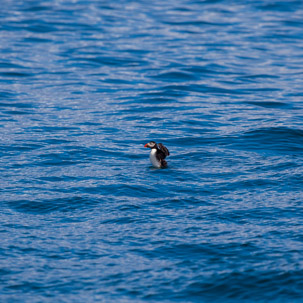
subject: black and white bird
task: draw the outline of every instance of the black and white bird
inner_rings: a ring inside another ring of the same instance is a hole
[[[151,149],[150,156],[150,160],[153,166],[157,168],[162,168],[167,167],[167,163],[165,160],[166,156],[169,156],[170,154],[167,148],[161,143],[157,143],[153,141],[151,141],[144,145],[144,147],[149,148]]]

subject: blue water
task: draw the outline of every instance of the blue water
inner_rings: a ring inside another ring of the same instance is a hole
[[[303,302],[303,11],[303,1],[199,1],[195,0],[115,1],[40,1],[2,0],[0,14],[0,236],[0,302],[9,302]],[[144,144],[151,140],[162,142],[170,151],[167,170],[151,167]]]

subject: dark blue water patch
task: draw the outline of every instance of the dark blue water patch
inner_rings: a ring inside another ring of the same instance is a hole
[[[258,188],[259,191],[266,190],[266,189],[278,187],[280,183],[280,180],[276,180],[275,178],[271,178],[267,176],[266,178],[262,178],[258,177],[259,178],[245,180],[235,181],[230,181],[230,183],[226,184],[217,185],[216,187],[219,192],[219,189],[221,193],[226,193],[231,191],[235,191],[248,190],[246,189],[253,190],[257,188]],[[230,177],[231,176],[226,176],[226,178]]]
[[[2,62],[4,61],[0,62],[0,68],[5,70],[6,69],[22,69],[26,68],[25,66],[18,64],[10,62]]]
[[[32,113],[27,111],[22,111],[14,109],[15,110],[7,110],[3,111],[4,114],[13,116],[16,115],[27,115]]]
[[[290,233],[285,230],[276,229],[275,225],[279,225],[280,221],[286,221],[290,218],[292,218],[293,208],[291,205],[288,210],[285,210],[283,206],[281,207],[276,207],[274,205],[266,207],[256,207],[238,210],[227,211],[220,215],[220,220],[225,220],[239,224],[249,224],[249,222],[255,222],[255,224],[266,227],[271,223],[272,229],[268,232],[263,234],[261,238],[265,241],[267,237],[270,238],[272,237],[273,233],[279,233],[279,237],[284,240],[296,236],[296,233]],[[302,211],[299,211],[298,215],[302,217]],[[279,219],[278,221],[275,215],[279,215]]]
[[[50,10],[50,12],[53,8],[52,6],[47,3],[46,3],[39,5],[35,3],[27,3],[26,2],[25,7],[21,6],[21,10],[24,12],[34,12],[34,13],[38,12],[42,12]]]
[[[162,23],[170,25],[175,25],[184,27],[185,26],[198,26],[200,28],[206,25],[216,25],[214,26],[223,25],[227,25],[225,24],[215,23],[211,23],[206,21],[200,20],[188,20],[180,21],[174,20],[168,21],[168,20],[166,21],[162,21]]]
[[[125,80],[119,79],[105,79],[107,80],[101,82],[105,83],[118,84],[133,84],[136,82],[132,81]]]
[[[55,211],[66,212],[71,212],[75,210],[84,209],[96,205],[100,202],[95,200],[95,201],[90,198],[86,198],[82,196],[74,196],[67,198],[58,198],[46,200],[18,200],[7,202],[8,206],[19,212],[26,213],[37,214],[41,214],[50,213]]]
[[[40,161],[35,165],[44,166],[42,167],[49,166],[56,166],[69,165],[73,165],[77,163],[84,163],[85,161],[85,159],[83,159],[83,156],[80,160],[78,157],[76,161],[75,158],[72,158],[69,153],[63,153],[65,154],[57,153],[50,153],[47,155],[41,155],[40,157]]]
[[[221,66],[216,64],[210,64],[212,65],[200,66],[195,66],[185,67],[184,70],[194,74],[197,75],[201,75],[201,77],[205,77],[210,74],[213,74],[220,73],[220,69],[221,70],[225,68]]]
[[[292,153],[302,151],[303,141],[303,132],[299,129],[290,129],[283,127],[272,127],[268,128],[262,128],[248,131],[238,136],[214,137],[205,137],[207,136],[195,137],[189,136],[186,138],[177,138],[166,140],[176,144],[181,143],[190,146],[213,144],[221,146],[231,146],[243,149],[244,150],[251,150],[262,151],[266,150],[277,151],[283,151]]]
[[[1,276],[4,280],[5,279],[5,275],[12,274],[12,271],[4,269],[0,269],[0,278],[2,281]]]
[[[138,100],[136,100],[136,105],[137,104],[152,104],[150,105],[165,104],[174,103],[175,101],[175,99],[174,98],[170,98],[165,96],[153,97],[152,98],[140,96]],[[131,105],[135,103],[133,100],[129,100],[127,97],[126,101],[121,102],[120,100],[119,103],[116,104],[129,104],[131,101]]]
[[[56,134],[60,133],[69,132],[79,131],[79,128],[74,126],[56,126],[55,125],[51,126],[31,127],[31,130],[37,132],[55,133]],[[69,142],[68,138],[58,138],[54,139],[47,139],[46,142],[51,144],[54,143],[65,143]]]
[[[267,3],[257,4],[256,7],[262,11],[269,11],[273,12],[277,11],[286,12],[293,12],[301,8],[302,4],[301,1],[278,1],[275,3]]]
[[[145,107],[138,109],[137,107],[136,112],[138,114],[128,118],[131,120],[136,120],[140,119],[140,116],[137,115],[140,113],[146,113],[146,111],[150,112],[159,111],[163,111],[171,109],[171,106],[167,105],[158,106],[156,105],[151,105],[147,106],[147,104]],[[119,112],[122,114],[133,114],[134,112],[134,110],[130,108],[131,109],[120,110]]]
[[[284,20],[282,23],[287,26],[293,27],[294,28],[298,28],[298,27],[302,26],[303,23],[302,20],[298,19],[296,20]]]
[[[290,297],[294,299],[300,299],[300,290],[301,284],[293,280],[293,275],[301,276],[300,272],[284,273],[282,272],[273,271],[269,273],[260,271],[261,272],[253,272],[249,271],[247,272],[232,272],[215,277],[215,276],[209,278],[208,282],[204,283],[194,282],[189,285],[186,290],[189,296],[194,298],[197,300],[202,297],[211,300],[220,301],[217,299],[219,295],[221,300],[226,300],[230,302],[235,302],[232,300],[244,300],[248,301],[255,300],[272,300],[272,295],[277,294],[282,301]],[[248,288],[249,292],[244,295],[240,292],[243,287]],[[268,288],[270,284],[271,290],[264,297],[264,290]],[[214,281],[219,281],[215,285]]]
[[[0,100],[9,100],[14,98],[15,97],[15,93],[7,91],[0,91]],[[10,104],[12,103],[6,103],[1,101],[0,106],[11,106]]]
[[[292,109],[294,108],[293,104],[288,103],[284,102],[270,101],[244,101],[243,103],[254,105],[266,108],[271,108]]]
[[[31,73],[21,72],[13,71],[9,71],[11,72],[5,71],[7,72],[0,72],[0,78],[1,76],[7,78],[7,77],[10,78],[17,78],[22,77],[20,78],[26,77],[30,77],[34,75]]]
[[[156,79],[161,79],[161,81],[166,80],[170,82],[186,81],[195,80],[196,80],[196,76],[193,74],[188,73],[179,71],[172,71],[170,72],[166,72],[152,77]]]
[[[24,40],[25,43],[48,43],[52,41],[51,39],[47,39],[39,37],[25,37]]]
[[[293,153],[302,151],[303,145],[303,130],[299,129],[280,127],[274,127],[270,128],[263,128],[250,131],[246,132],[240,139],[240,141],[244,140],[247,148],[257,149],[260,150],[267,149],[271,150],[284,151],[288,153]]]
[[[237,79],[241,81],[241,82],[252,83],[260,82],[261,83],[267,82],[269,80],[274,79],[272,80],[279,78],[278,76],[269,74],[261,74],[257,75],[247,75],[238,77]]]
[[[16,154],[24,152],[31,151],[42,148],[43,146],[43,144],[33,143],[28,143],[24,144],[17,144],[13,145],[13,144],[0,145],[0,150],[2,153],[2,155],[9,154],[7,155],[12,155],[12,151],[15,155]]]
[[[27,25],[25,27],[27,31],[35,33],[49,33],[53,32],[57,30],[54,26],[54,25],[46,23],[44,24],[42,23],[40,19],[40,22],[36,24],[35,25],[36,21],[34,20],[27,20],[22,23]]]
[[[189,136],[186,138],[177,138],[166,140],[175,144],[180,143],[189,146],[198,146],[207,144],[240,149],[249,151],[249,150],[258,152],[271,151],[293,154],[301,151],[303,147],[303,134],[301,129],[290,129],[282,127],[273,127],[271,128],[263,128],[252,130],[238,136],[233,136],[219,137],[213,136],[209,137],[205,136],[196,137]]]
[[[209,86],[203,85],[191,84],[189,85],[168,85],[161,88],[167,95],[166,91],[167,92],[173,91],[177,92],[181,91],[186,92],[211,93],[209,94],[226,94],[243,95],[248,94],[252,91],[255,91],[251,89],[231,89],[215,86]],[[271,92],[271,89],[266,89],[262,88],[261,91],[270,90]],[[260,89],[255,89],[258,90]]]
[[[29,103],[17,102],[9,102],[11,103],[3,102],[1,100],[0,105],[0,109],[1,107],[6,108],[14,108],[31,109],[35,107],[33,105]],[[8,93],[3,93],[3,95],[0,92],[0,97],[3,96],[3,100],[4,99],[8,99],[13,98],[14,94]]]

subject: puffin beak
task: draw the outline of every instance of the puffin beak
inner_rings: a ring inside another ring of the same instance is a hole
[[[148,147],[146,143],[145,145],[143,146],[147,148]]]

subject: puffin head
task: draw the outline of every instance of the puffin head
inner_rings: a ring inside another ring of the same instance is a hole
[[[144,145],[144,147],[154,149],[152,148],[156,148],[156,142],[152,141],[149,142]]]

